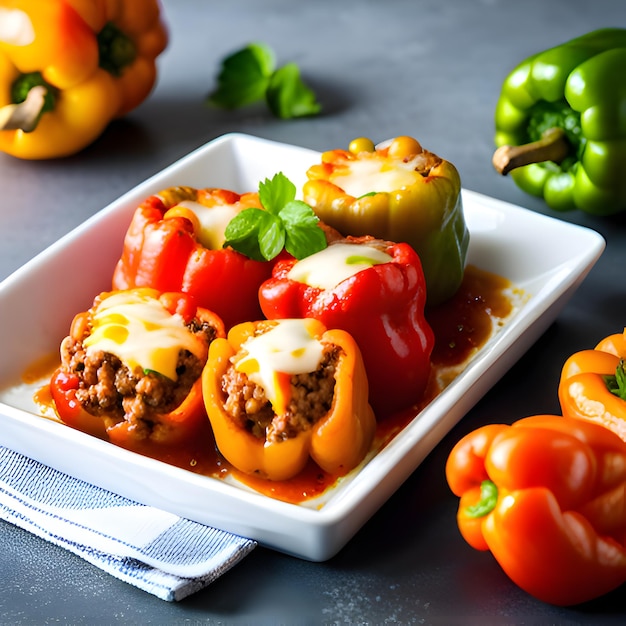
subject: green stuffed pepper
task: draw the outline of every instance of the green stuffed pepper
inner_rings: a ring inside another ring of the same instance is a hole
[[[427,304],[431,306],[439,304],[450,298],[458,289],[463,279],[469,240],[469,234],[463,210],[460,175],[453,164],[426,150],[413,137],[399,136],[375,147],[371,139],[359,138],[352,141],[348,150],[337,149],[324,152],[321,156],[321,162],[310,167],[307,172],[308,179],[303,188],[303,198],[313,209],[321,221],[347,236],[370,236],[398,243],[406,242],[419,254],[427,286]]]
[[[550,208],[562,211],[577,209],[596,215],[610,215],[626,210],[626,79],[626,29],[608,28],[595,31],[534,55],[522,62],[506,78],[496,107],[495,118],[497,148],[493,158],[494,167],[502,174],[510,172],[516,184],[526,192],[543,198]]]

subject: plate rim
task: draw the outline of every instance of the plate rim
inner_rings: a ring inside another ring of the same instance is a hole
[[[319,509],[282,502],[259,494],[242,491],[233,496],[233,486],[122,449],[60,424],[23,411],[0,400],[0,424],[8,421],[9,429],[0,429],[0,443],[30,457],[27,439],[29,428],[35,428],[56,439],[63,439],[65,444],[85,444],[84,448],[98,452],[106,449],[105,457],[135,455],[126,462],[133,468],[143,468],[148,472],[155,467],[165,466],[175,481],[179,475],[194,485],[210,484],[218,497],[245,501],[244,505],[261,512],[270,507],[274,513],[306,527],[301,544],[290,538],[273,537],[267,533],[251,532],[252,538],[267,546],[308,560],[323,561],[331,557],[343,546],[419,465],[445,435],[530,346],[555,318],[603,252],[606,240],[598,233],[587,227],[573,224],[463,188],[462,193],[464,205],[488,205],[497,211],[533,219],[586,238],[589,244],[557,282],[558,290],[532,297],[519,313],[508,322],[506,328],[516,331],[500,332],[489,340],[491,356],[497,355],[496,363],[484,349],[477,354],[464,373],[426,407],[382,450],[354,475],[339,497],[331,499]],[[236,143],[251,143],[280,150],[291,149],[319,157],[317,151],[241,133],[228,133],[207,142],[137,185],[70,231],[0,282],[0,305],[6,292],[63,250],[116,212],[129,212],[121,207],[149,193],[156,182],[176,173],[220,147],[237,149]],[[464,386],[477,392],[461,409],[449,406],[453,399],[448,391]],[[220,529],[244,535],[250,525],[215,521]],[[454,413],[454,419],[423,420],[424,415],[429,416],[440,406]],[[160,502],[153,496],[147,496],[147,503],[181,515],[179,505]],[[33,458],[64,471],[72,469],[61,463],[53,464],[40,450]],[[365,483],[381,464],[385,464],[389,473]],[[405,459],[418,443],[422,444],[420,452],[410,462]],[[100,481],[98,485],[129,497],[114,485]],[[479,380],[488,370],[491,382],[483,390]],[[532,339],[521,345],[523,332],[531,333]],[[492,370],[499,364],[504,365],[496,379]],[[389,459],[394,454],[400,454],[401,464]],[[425,435],[430,437],[427,446],[423,445]],[[470,251],[473,233],[470,228]],[[477,372],[482,364],[486,371]]]

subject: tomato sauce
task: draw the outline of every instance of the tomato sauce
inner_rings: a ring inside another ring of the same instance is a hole
[[[378,422],[374,448],[378,451],[386,445],[435,397],[461,372],[468,361],[489,339],[511,314],[514,308],[514,287],[508,280],[470,265],[466,269],[463,282],[455,296],[448,301],[427,311],[426,317],[435,334],[435,345],[432,357],[432,370],[430,384],[421,403]],[[195,473],[220,479],[231,477],[272,498],[292,503],[298,503],[320,496],[340,478],[324,472],[312,461],[294,478],[280,482],[266,480],[258,476],[245,475],[228,464],[216,449],[208,419],[191,443],[175,447],[151,443],[133,444],[130,450]],[[41,405],[43,414],[49,416],[51,399],[46,386],[35,394],[35,401]],[[40,374],[43,365],[37,364],[34,369]],[[27,374],[32,379],[34,370]]]

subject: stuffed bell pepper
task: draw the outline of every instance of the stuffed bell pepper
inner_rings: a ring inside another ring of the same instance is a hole
[[[606,28],[589,33],[530,57],[517,66],[506,78],[496,107],[495,118],[495,142],[498,147],[493,158],[495,169],[504,175],[510,171],[516,184],[526,192],[543,198],[550,207],[557,210],[569,210],[577,208],[595,215],[609,215],[626,210],[626,187],[623,174],[626,157],[626,127],[623,122],[626,105],[626,29]]]
[[[596,424],[559,416],[539,415],[517,421],[512,426],[493,424],[475,430],[459,441],[450,453],[446,467],[446,476],[452,492],[461,498],[457,518],[462,537],[475,549],[490,551],[504,571],[517,585],[540,600],[557,605],[571,605],[589,601],[618,587],[626,581],[626,444],[610,430]]]
[[[228,329],[237,323],[261,317],[257,293],[260,284],[270,276],[272,265],[266,262],[251,259],[228,246],[223,248],[225,228],[231,219],[245,208],[260,205],[257,193],[239,194],[224,189],[197,189],[189,187],[173,187],[147,198],[136,210],[126,234],[122,254],[115,269],[112,282],[113,289],[125,289],[146,286],[162,291],[180,291],[193,295],[199,305],[218,314]]]
[[[352,141],[348,150],[335,150],[324,152],[320,163],[310,167],[307,173],[308,179],[303,188],[303,198],[314,210],[321,220],[335,228],[345,236],[360,236],[369,235],[382,239],[410,244],[419,254],[426,279],[429,306],[439,304],[454,294],[459,287],[463,277],[469,238],[462,205],[460,176],[453,164],[424,149],[414,138],[401,136],[377,147],[368,139],[362,138]]]
[[[217,339],[210,345],[208,361],[203,373],[203,396],[217,446],[222,455],[239,471],[272,480],[286,480],[300,473],[311,457],[322,470],[334,475],[344,475],[364,459],[372,443],[376,425],[374,414],[368,403],[367,379],[358,346],[349,334],[340,330],[328,330],[318,321],[310,319],[283,320],[248,322],[232,327],[226,339]]]
[[[559,400],[563,414],[569,417],[582,419],[597,423],[613,431],[626,442],[626,340],[624,334],[620,333],[605,338],[593,349],[578,351],[567,359],[562,369],[558,390]]]
[[[114,118],[122,116],[139,105],[150,93],[156,80],[156,59],[168,43],[157,0],[137,0],[130,2],[99,0],[27,0],[23,1],[1,0],[0,5],[0,20],[3,26],[0,36],[0,150],[23,159],[44,159],[66,156],[79,151],[94,141]]]
[[[226,336],[222,320],[212,312],[196,306],[192,297],[181,293],[162,293],[146,287],[128,290],[107,292],[98,295],[90,309],[75,316],[69,334],[61,343],[61,364],[50,380],[51,393],[58,416],[67,425],[125,446],[148,439],[157,444],[176,444],[191,437],[206,420],[201,390],[201,374],[207,359],[209,345],[215,338]]]
[[[426,285],[419,257],[413,248],[405,243],[396,244],[367,237],[350,237],[332,242],[324,249],[301,260],[283,259],[275,264],[272,276],[260,286],[259,297],[263,314],[269,319],[294,318],[316,318],[328,328],[344,329],[355,339],[362,353],[369,382],[370,402],[378,417],[383,417],[420,401],[427,385],[431,369],[430,358],[434,343],[434,335],[424,316]]]

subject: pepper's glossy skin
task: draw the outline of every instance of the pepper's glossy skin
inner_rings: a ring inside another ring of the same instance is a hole
[[[564,128],[571,152],[560,164],[550,161],[529,164],[513,170],[511,174],[517,185],[528,193],[544,198],[547,204],[555,210],[579,209],[597,215],[610,215],[626,210],[626,186],[623,175],[626,160],[626,29],[608,28],[592,32],[532,56],[517,66],[505,79],[495,111],[495,144],[517,146],[538,140],[543,132],[552,127]]]
[[[477,429],[459,441],[448,456],[446,475],[450,488],[460,499],[458,521],[462,536],[476,549],[490,551],[507,575],[520,587],[540,600],[557,605],[573,605],[591,600],[616,588],[626,581],[626,444],[606,427],[580,420],[550,415],[538,415],[516,421],[512,426],[494,424]],[[474,513],[471,508],[480,501],[482,481],[489,481],[497,490],[497,496],[487,510]]]
[[[372,266],[342,281],[332,289],[321,289],[290,279],[288,274],[296,259],[281,260],[275,266],[271,278],[264,282],[259,289],[259,299],[263,313],[269,319],[312,317],[319,320],[328,328],[339,328],[349,332],[356,341],[362,353],[369,382],[370,402],[379,419],[421,401],[431,370],[430,358],[434,344],[434,335],[424,316],[426,287],[419,257],[411,246],[403,244],[386,244],[386,251],[392,258],[391,262]],[[352,242],[370,243],[372,237],[348,238]]]
[[[607,383],[608,379],[615,377],[621,365],[622,359],[626,358],[626,342],[623,333],[606,337],[593,349],[578,351],[567,359],[562,370],[558,390],[559,399],[563,415],[586,420],[600,424],[616,433],[626,442],[626,400],[612,392]]]
[[[345,236],[359,236],[370,235],[385,240],[409,243],[419,254],[426,280],[428,305],[436,305],[446,300],[456,292],[462,282],[469,240],[469,235],[463,211],[460,176],[453,164],[425,151],[413,138],[397,137],[389,144],[375,149],[372,143],[361,150],[363,139],[351,150],[333,150],[322,153],[322,163],[311,167],[306,174],[309,178],[303,188],[303,199],[311,206],[322,221],[336,229]],[[397,166],[396,161],[410,160],[417,154],[425,154],[430,166],[414,184],[389,192],[372,189],[372,193],[355,198],[332,182],[333,173],[360,159],[381,159],[383,166],[392,169]],[[395,150],[397,145],[402,145],[402,151]]]
[[[114,118],[122,116],[137,106],[148,96],[156,80],[156,58],[167,45],[167,34],[160,16],[160,6],[156,0],[138,0],[131,2],[96,0],[49,0],[42,2],[35,0],[1,0],[0,11],[18,11],[30,26],[15,33],[12,38],[0,40],[0,108],[22,102],[32,84],[43,84],[48,92],[46,103],[34,130],[26,132],[20,128],[0,130],[0,150],[22,159],[50,159],[74,154],[94,142]],[[105,56],[116,56],[113,39],[124,40],[125,55],[118,56],[115,67],[105,60]],[[99,39],[105,27],[114,34],[104,46]]]
[[[238,205],[242,208],[258,205],[258,197],[254,194],[239,195],[227,190],[213,189],[199,190],[188,187],[174,187],[148,198],[136,209],[126,234],[122,254],[115,268],[112,283],[114,289],[126,289],[138,286],[147,286],[163,291],[181,291],[193,295],[198,305],[216,312],[228,328],[244,321],[261,318],[257,292],[262,282],[271,275],[272,263],[252,260],[230,248],[211,249],[204,246],[199,240],[198,226],[191,215],[175,210],[181,201],[191,200],[209,207],[225,203]]]
[[[94,33],[102,40],[102,34],[107,25],[112,25],[119,30],[119,36],[127,37],[133,50],[119,55],[109,49],[108,56],[119,56],[115,59],[103,61],[101,52],[100,65],[106,67],[113,74],[116,87],[120,95],[120,104],[115,116],[121,117],[135,108],[148,97],[157,79],[156,58],[167,48],[168,36],[159,0],[67,0],[88,24]],[[110,49],[116,45],[109,43]]]
[[[320,341],[341,348],[341,353],[335,373],[334,397],[329,412],[310,428],[293,437],[274,443],[255,436],[225,411],[221,379],[243,343],[257,332],[258,322],[247,322],[231,328],[226,339],[217,339],[210,345],[208,361],[203,373],[203,394],[207,413],[211,423],[217,447],[225,458],[238,470],[247,474],[255,474],[270,480],[286,480],[302,472],[310,457],[325,471],[334,475],[344,475],[363,460],[372,443],[376,427],[374,414],[368,402],[367,378],[359,349],[350,334],[340,330],[328,330],[319,322],[315,334]]]
[[[108,440],[123,447],[130,447],[141,442],[136,432],[128,422],[93,415],[86,411],[75,397],[80,381],[77,375],[67,372],[62,365],[53,372],[50,382],[50,391],[56,413],[64,424],[91,435]],[[202,380],[198,378],[181,404],[174,410],[166,414],[159,415],[160,428],[149,437],[150,442],[159,445],[176,445],[189,440],[196,436],[206,417],[202,395]],[[213,327],[218,338],[227,336],[222,320],[213,312],[197,306],[192,298],[183,293],[158,293],[154,294],[171,314],[178,313],[188,323],[194,318]],[[89,311],[77,313],[72,322],[70,335],[79,340],[83,339],[82,334],[88,329]]]

